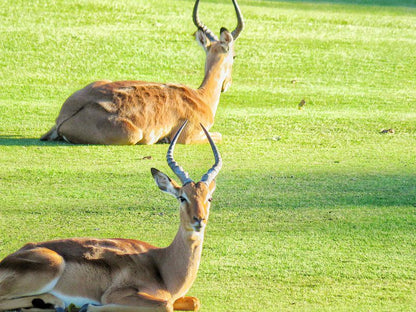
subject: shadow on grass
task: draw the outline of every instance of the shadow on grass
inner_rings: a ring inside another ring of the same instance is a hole
[[[240,180],[245,182],[238,186],[229,181],[236,177],[222,178],[221,189],[225,194],[233,194],[221,200],[224,206],[239,207],[246,209],[254,208],[265,209],[283,209],[314,208],[361,206],[378,207],[394,206],[398,207],[411,206],[416,207],[416,174],[411,172],[407,173],[364,173],[352,170],[347,174],[343,173],[317,172],[307,174],[295,172],[286,175],[267,173],[269,174],[260,174],[242,175]],[[242,202],[241,198],[246,198]]]
[[[16,135],[0,135],[0,146],[84,146],[108,146],[110,145],[96,144],[71,144],[64,141],[42,141],[38,138],[26,138]],[[164,145],[168,146],[169,144],[165,142],[158,142],[153,145]],[[115,146],[117,145],[112,145]]]
[[[52,142],[42,141],[41,142],[39,138],[26,138],[16,135],[0,135],[0,146],[70,146],[70,145],[62,141]]]

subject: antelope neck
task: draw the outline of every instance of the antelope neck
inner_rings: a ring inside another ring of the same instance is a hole
[[[169,292],[180,297],[185,295],[191,286],[196,277],[201,257],[204,232],[202,231],[198,234],[196,239],[191,239],[189,232],[181,225],[172,243],[162,251],[166,254],[160,259],[164,259],[162,264],[161,262],[162,272],[168,272],[168,274],[164,275],[163,279]]]
[[[210,106],[214,115],[215,115],[219,101],[220,96],[223,83],[225,79],[223,69],[223,64],[221,63],[225,60],[219,58],[213,61],[213,65],[212,65],[206,69],[205,75],[202,83],[198,90],[201,96],[205,98],[205,102]]]

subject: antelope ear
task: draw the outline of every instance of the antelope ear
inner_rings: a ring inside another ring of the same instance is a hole
[[[225,28],[221,28],[220,33],[220,41],[221,45],[226,52],[228,52],[229,48],[233,41],[233,37],[231,33]]]
[[[208,187],[211,195],[213,194],[216,188],[216,185],[215,178],[210,184]]]
[[[161,190],[176,197],[180,196],[179,195],[180,186],[173,180],[171,179],[165,174],[154,168],[151,168],[151,172],[154,179],[156,183],[160,190]]]
[[[201,46],[206,52],[211,44],[210,40],[208,38],[202,29],[198,29],[198,30],[195,34],[196,39],[200,46]]]

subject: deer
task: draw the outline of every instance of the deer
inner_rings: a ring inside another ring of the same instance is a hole
[[[160,190],[176,197],[179,202],[180,218],[179,228],[171,244],[163,249],[138,240],[118,238],[114,239],[82,238],[73,238],[26,244],[19,250],[5,257],[0,263],[0,312],[21,308],[39,308],[47,306],[55,308],[57,312],[62,312],[71,304],[81,307],[80,312],[127,312],[184,310],[197,311],[201,305],[197,297],[185,296],[196,278],[201,258],[205,229],[208,221],[210,206],[216,186],[215,179],[222,167],[222,159],[214,141],[205,127],[201,125],[213,152],[215,161],[214,165],[204,174],[199,182],[194,182],[189,175],[174,159],[173,152],[179,137],[186,124],[185,121],[175,135],[168,149],[166,157],[168,165],[181,181],[181,185],[159,170],[151,167],[151,173]]]
[[[195,34],[197,41],[206,53],[204,78],[199,88],[195,89],[181,84],[167,83],[158,83],[139,81],[123,81],[113,82],[106,80],[93,82],[70,96],[63,104],[54,126],[39,139],[43,141],[53,141],[62,140],[76,144],[130,145],[141,144],[169,143],[184,120],[189,120],[190,124],[178,139],[178,143],[184,144],[199,143],[207,143],[207,139],[197,124],[202,123],[208,130],[213,126],[221,92],[225,92],[230,87],[232,80],[231,76],[233,62],[235,57],[234,44],[244,27],[241,11],[236,0],[232,0],[237,18],[237,27],[231,32],[222,26],[219,38],[205,25],[201,21],[198,14],[199,0],[195,1],[193,12],[193,21],[198,30]],[[211,135],[215,143],[221,142],[223,136],[215,131]]]

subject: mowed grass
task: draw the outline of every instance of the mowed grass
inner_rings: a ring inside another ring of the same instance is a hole
[[[224,166],[218,178],[198,277],[190,292],[202,300],[202,311],[413,311],[416,305],[416,12],[414,1],[357,1],[313,2],[241,1],[240,5],[246,21],[246,27],[237,42],[232,89],[222,95],[213,130],[223,133],[224,142],[218,146],[224,158]],[[204,55],[191,36],[194,30],[191,18],[193,1],[144,0],[10,1],[0,1],[0,259],[26,242],[80,236],[137,238],[161,246],[169,245],[178,227],[178,204],[175,199],[159,191],[151,178],[150,168],[155,167],[172,176],[165,160],[167,145],[139,146],[74,146],[62,143],[43,143],[37,139],[52,126],[63,102],[72,92],[97,79],[121,80],[132,79],[183,83],[197,88],[203,77]],[[176,153],[178,160],[196,180],[213,164],[209,145],[178,146]],[[201,1],[201,19],[217,33],[222,25],[232,29],[236,23],[231,1]],[[394,129],[394,134],[380,134],[381,129]],[[307,103],[302,111],[297,108],[302,98]]]

